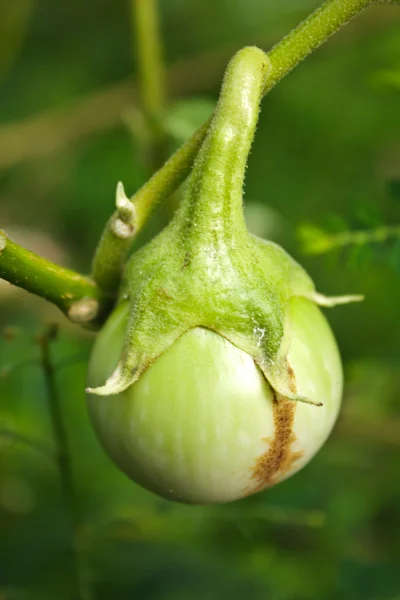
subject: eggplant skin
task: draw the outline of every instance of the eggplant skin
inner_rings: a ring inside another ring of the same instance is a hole
[[[290,302],[291,341],[288,356],[298,393],[324,405],[318,406],[285,400],[276,395],[251,356],[247,354],[213,331],[199,326],[187,331],[145,370],[137,382],[120,394],[111,396],[87,395],[88,408],[95,431],[106,453],[126,475],[145,488],[167,499],[192,504],[210,504],[231,502],[277,484],[303,467],[316,453],[326,440],[336,420],[341,400],[343,379],[341,361],[335,340],[326,319],[315,304],[306,299],[294,298]],[[129,307],[123,303],[115,309],[96,340],[89,365],[88,381],[90,388],[99,385],[111,374],[120,359]]]

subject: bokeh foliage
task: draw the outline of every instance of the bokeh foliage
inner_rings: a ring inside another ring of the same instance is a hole
[[[250,160],[245,193],[250,225],[283,245],[304,264],[324,294],[365,293],[365,303],[334,309],[327,313],[341,346],[346,376],[344,407],[337,427],[323,450],[301,473],[273,489],[229,506],[215,507],[186,507],[165,502],[140,489],[117,471],[99,447],[88,420],[84,394],[86,361],[93,338],[66,323],[49,305],[4,285],[0,285],[1,327],[16,328],[1,340],[0,417],[0,597],[10,600],[67,598],[70,581],[69,553],[70,532],[53,452],[44,382],[35,335],[50,321],[60,322],[59,338],[53,345],[58,387],[67,424],[82,519],[79,544],[85,576],[92,582],[95,599],[203,599],[306,600],[310,599],[393,600],[400,597],[400,407],[400,319],[400,250],[396,238],[373,244],[349,244],[346,250],[304,255],[298,232],[324,235],[400,225],[400,84],[400,12],[398,7],[377,6],[362,15],[287,77],[266,98]],[[12,11],[5,1],[0,34],[11,41],[0,44],[0,211],[1,225],[25,245],[74,268],[88,270],[96,241],[112,208],[116,182],[122,179],[129,194],[145,181],[151,170],[142,151],[140,114],[133,82],[137,73],[137,55],[133,56],[128,2],[19,0]],[[205,119],[216,99],[223,69],[231,53],[248,42],[267,49],[319,3],[306,0],[236,0],[232,2],[159,0],[170,94],[165,121],[169,151]],[[168,210],[160,210],[138,243],[143,243],[165,220]]]

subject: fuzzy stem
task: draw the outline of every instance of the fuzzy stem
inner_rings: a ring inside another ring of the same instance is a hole
[[[93,280],[68,269],[62,267],[18,245],[9,238],[4,231],[0,231],[0,277],[19,287],[44,298],[59,307],[71,321],[90,326],[100,324],[110,307],[110,297],[103,293]]]
[[[136,223],[136,211],[134,205],[126,196],[123,185],[120,181],[117,186],[116,195],[116,210],[107,223],[95,253],[92,268],[92,277],[99,287],[105,292],[111,293],[118,289],[124,264],[132,242],[135,233]]]
[[[203,142],[209,127],[210,119],[199,128],[199,129],[187,142],[183,144],[155,174],[139,189],[130,200],[135,203],[137,221],[136,222],[136,233],[142,230],[152,213],[159,203],[171,195],[183,182],[190,173],[194,160]]]
[[[359,12],[374,2],[370,0],[328,0],[280,42],[274,46],[268,55],[272,65],[265,80],[263,94],[268,93],[277,82],[287,74],[309,54],[319,46],[343,25]],[[135,236],[140,232],[159,203],[167,199],[183,182],[190,173],[195,158],[205,139],[211,120],[209,118],[199,129],[135,194],[131,199],[136,209]],[[126,256],[130,244],[126,243]],[[143,4],[143,0],[137,0],[138,5]]]
[[[260,101],[262,97],[264,82],[270,67],[270,63],[266,54],[256,47],[247,47],[237,52],[231,60],[226,70],[219,100],[205,140],[196,158],[183,201],[177,217],[191,234],[191,247],[195,239],[199,240],[202,247],[224,244],[227,236],[232,237],[239,231],[245,230],[245,224],[242,208],[242,191],[246,165],[258,118]]]
[[[328,0],[272,49],[268,54],[272,64],[264,88],[264,94],[268,93],[276,83],[286,75],[308,55],[317,48],[350,19],[369,5],[376,3],[371,0]],[[137,233],[140,231],[154,209],[176,189],[180,186],[190,172],[195,157],[206,135],[210,121],[208,121],[174,154],[132,198],[137,208]],[[398,4],[400,0],[395,0],[394,4]]]
[[[165,161],[165,136],[161,124],[162,114],[165,104],[165,76],[162,55],[162,46],[160,37],[157,0],[131,0],[132,28],[137,46],[140,95],[144,118],[145,135],[141,139],[147,167],[153,172]],[[137,221],[140,221],[141,213],[126,196],[122,183],[117,186],[116,210],[107,223],[95,252],[92,265],[92,277],[102,290],[114,294],[118,289],[121,279],[123,268],[137,230]]]
[[[57,305],[73,321],[89,324],[97,324],[103,320],[111,305],[110,299],[91,279],[60,267],[22,248],[7,238],[4,232],[0,232],[0,276],[14,284],[47,299]],[[309,54],[319,46],[351,18],[369,5],[385,3],[399,5],[400,0],[328,0],[309,17],[273,48],[268,55],[272,65],[264,86],[264,93],[266,93]],[[195,157],[206,135],[209,124],[209,120],[170,158],[132,198],[136,209],[135,235],[140,231],[157,205],[172,194],[181,184],[190,172]],[[152,107],[160,105],[161,95],[150,81],[158,67],[155,61],[158,52],[154,44],[149,56],[153,61],[152,76],[147,68],[146,74],[149,78],[146,84]],[[137,0],[137,6],[141,5],[150,4],[150,0]],[[127,253],[127,248],[119,256],[118,261],[120,264]]]
[[[324,43],[327,39],[352,18],[368,6],[375,2],[372,0],[328,0],[301,23],[276,45],[271,50],[268,54],[272,67],[265,84],[264,94],[268,93],[279,81],[307,56]]]

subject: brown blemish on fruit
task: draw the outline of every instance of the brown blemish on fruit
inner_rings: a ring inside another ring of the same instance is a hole
[[[290,470],[294,463],[302,457],[303,451],[294,452],[290,447],[296,438],[292,430],[297,403],[276,397],[273,406],[275,433],[268,450],[262,455],[258,459],[252,471],[251,479],[255,480],[256,484],[255,490],[260,490],[266,487],[273,485],[278,475],[281,476]]]
[[[287,361],[287,367],[289,382],[289,386],[290,390],[292,393],[296,393],[296,384],[295,375],[293,370],[290,364]]]
[[[279,478],[290,470],[295,462],[299,460],[303,455],[303,451],[294,452],[291,448],[292,444],[296,441],[296,437],[293,431],[293,426],[297,403],[292,401],[287,400],[275,394],[273,402],[274,434],[272,441],[267,439],[265,441],[269,444],[269,448],[263,455],[259,457],[252,471],[251,479],[255,480],[255,487],[250,491],[252,493],[273,485],[278,477]],[[289,384],[291,390],[294,394],[296,390],[295,376],[293,370],[288,363]]]

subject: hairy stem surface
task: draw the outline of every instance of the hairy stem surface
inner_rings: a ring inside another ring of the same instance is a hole
[[[265,81],[264,88],[264,94],[268,93],[275,85],[307,56],[354,16],[374,2],[370,0],[328,0],[282,40],[272,48],[267,55],[271,63],[271,68]],[[136,234],[140,231],[157,205],[178,188],[190,172],[195,157],[206,135],[210,121],[208,121],[174,154],[132,198],[137,208],[137,223]]]

